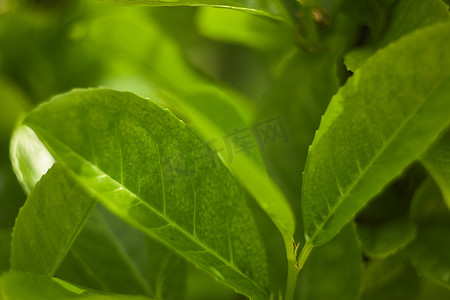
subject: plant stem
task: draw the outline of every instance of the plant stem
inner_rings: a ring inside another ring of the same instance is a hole
[[[302,249],[300,254],[298,257],[297,262],[297,266],[299,272],[303,267],[313,248],[313,246],[308,242],[306,242],[306,243]]]
[[[300,254],[297,259],[297,246],[293,240],[289,239],[284,236],[283,238],[285,242],[286,253],[288,266],[288,270],[286,288],[283,300],[293,300],[296,289],[296,286],[299,272],[303,267],[313,248],[313,247],[308,241],[303,247]]]
[[[296,246],[294,241],[291,236],[290,238],[284,237],[286,253],[288,268],[286,288],[283,300],[293,300],[296,288],[296,284],[298,276],[298,273],[296,257]]]
[[[293,300],[295,291],[296,290],[296,286],[298,275],[299,270],[297,268],[297,264],[295,258],[293,260],[289,259],[288,260],[288,269],[287,280],[286,289],[285,293],[284,300]]]

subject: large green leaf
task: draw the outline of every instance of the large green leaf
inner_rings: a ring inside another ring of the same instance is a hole
[[[254,14],[266,16],[274,19],[283,21],[292,26],[291,20],[282,3],[282,1],[276,0],[199,0],[183,0],[179,1],[163,0],[112,0],[125,4],[134,4],[152,6],[204,6],[228,8],[240,10]]]
[[[19,212],[13,232],[11,244],[11,269],[26,271],[52,276],[56,271],[95,206],[96,201],[79,187],[76,182],[61,165],[54,165],[36,186]]]
[[[105,64],[109,66],[108,72],[112,78],[129,76],[129,65],[135,65],[135,71],[145,75],[145,80],[150,81],[150,92],[139,89],[139,93],[156,100],[163,100],[174,112],[179,117],[195,129],[222,157],[227,166],[254,197],[263,208],[272,218],[287,238],[289,245],[295,228],[295,222],[292,211],[283,194],[278,187],[267,175],[264,169],[256,140],[252,135],[250,124],[252,110],[246,104],[249,100],[228,89],[216,85],[199,75],[188,65],[175,41],[146,14],[124,9],[113,6],[105,6],[105,13],[101,6],[95,9],[102,9],[102,16],[87,24],[89,33],[86,38],[89,44],[104,49]],[[136,90],[137,79],[130,80],[131,84],[118,83],[106,79],[104,84],[122,90]],[[232,145],[234,133],[238,130],[236,137],[249,147],[242,151]],[[154,48],[156,43],[160,48]],[[140,38],[145,35],[147,39]],[[149,84],[145,83],[147,90]]]
[[[110,294],[81,288],[59,279],[48,277],[43,275],[26,272],[12,271],[0,277],[0,298],[3,300],[21,300],[25,299],[42,300],[59,300],[63,299],[94,300],[149,300],[151,299],[143,296],[138,296],[115,294]]]
[[[209,273],[243,294],[255,299],[262,299],[266,297],[267,274],[264,248],[242,191],[214,152],[169,111],[161,108],[150,101],[129,93],[102,89],[98,90],[80,90],[59,96],[31,112],[23,123],[32,128],[57,160],[69,167],[76,175],[77,181],[96,195],[103,204],[118,216],[150,235],[155,237]]]
[[[447,130],[445,134],[429,148],[427,152],[422,156],[421,161],[425,167],[434,179],[439,185],[444,195],[444,198],[449,208],[450,208],[450,130]]]
[[[307,243],[314,245],[323,244],[336,234],[342,226],[348,222],[365,203],[379,192],[387,183],[398,175],[409,164],[418,157],[449,123],[450,105],[450,57],[446,51],[450,46],[450,41],[447,37],[450,33],[450,23],[445,23],[429,27],[410,35],[377,53],[358,71],[354,74],[332,100],[323,118],[310,149],[303,176],[302,207]],[[423,66],[427,66],[427,72],[423,72]]]
[[[327,244],[316,248],[311,254],[300,273],[297,299],[307,300],[311,299],[318,300],[347,300],[358,299],[360,289],[362,280],[362,264],[360,250],[355,229],[353,224],[349,224],[336,236]]]

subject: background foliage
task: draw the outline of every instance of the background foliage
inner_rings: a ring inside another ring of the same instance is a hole
[[[0,274],[0,299],[246,299],[398,299],[450,299],[450,134],[450,30],[448,2],[437,0],[357,0],[190,1],[0,0]],[[31,110],[57,94],[52,101],[38,109]],[[101,86],[109,89],[74,90]],[[40,179],[56,159],[57,163]]]

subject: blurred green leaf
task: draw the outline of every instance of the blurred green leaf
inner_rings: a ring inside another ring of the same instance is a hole
[[[293,48],[293,41],[286,30],[267,20],[237,11],[212,8],[208,7],[202,7],[197,14],[197,25],[201,34],[213,40],[215,40],[242,45],[266,52],[275,51],[287,51]]]
[[[449,123],[450,103],[447,99],[450,94],[450,60],[446,50],[450,45],[449,40],[445,38],[450,32],[450,25],[446,23],[433,26],[415,33],[379,52],[348,80],[346,84],[333,98],[323,118],[309,151],[303,178],[302,193],[302,210],[307,242],[311,245],[320,245],[328,241],[346,223],[374,196],[391,180],[400,174],[402,170],[422,153],[427,147]],[[425,64],[433,73],[419,72]]]
[[[134,4],[152,6],[205,6],[235,9],[250,13],[269,17],[273,19],[285,22],[287,25],[292,26],[291,20],[281,1],[277,0],[265,1],[267,0],[253,0],[255,1],[247,0],[183,0],[174,2],[169,0],[111,0],[113,1],[129,5]]]
[[[417,238],[413,242],[408,249],[409,256],[413,265],[418,269],[421,274],[433,280],[438,283],[450,288],[450,253],[448,249],[450,246],[450,222],[448,222],[446,224],[432,225],[422,227],[418,229]],[[450,221],[450,213],[448,215],[448,220]]]
[[[410,205],[415,193],[415,189],[423,182],[427,175],[425,171],[420,164],[416,163],[403,172],[402,176],[397,179],[386,187],[384,191],[369,202],[367,206],[356,215],[357,231],[364,254],[372,258],[383,258],[392,255],[405,247],[415,236],[415,228],[414,224],[410,219]]]
[[[429,148],[427,152],[422,156],[421,161],[424,165],[430,174],[438,184],[442,191],[445,201],[450,209],[450,130],[447,130],[445,134]]]
[[[411,219],[420,226],[434,224],[444,223],[448,221],[450,211],[443,199],[442,194],[439,188],[432,178],[427,178],[417,189],[415,192],[414,197],[411,203],[410,212]]]
[[[262,151],[268,170],[289,198],[299,218],[300,216],[300,191],[301,175],[307,155],[307,150],[313,139],[314,133],[318,126],[322,115],[328,103],[338,86],[334,71],[334,57],[328,53],[313,55],[297,51],[284,62],[283,70],[274,83],[259,113],[258,122],[254,127],[262,129],[260,139],[264,141]],[[264,128],[263,126],[269,119],[278,118],[278,124],[273,122]],[[302,231],[297,229],[300,236]]]
[[[297,299],[332,300],[345,300],[358,299],[362,280],[362,264],[359,246],[354,226],[353,224],[349,224],[337,235],[328,243],[314,249],[311,254],[300,273]]]
[[[59,279],[31,273],[27,272],[12,271],[4,274],[0,279],[0,296],[5,300],[21,300],[25,299],[42,300],[62,300],[60,299],[97,300],[150,300],[150,298],[139,296],[112,294],[102,293],[81,288]]]
[[[265,252],[250,212],[246,206],[244,195],[227,170],[207,145],[172,114],[151,102],[130,93],[101,89],[97,90],[81,90],[59,96],[31,112],[23,123],[34,130],[55,157],[75,172],[78,182],[95,194],[104,205],[117,215],[146,233],[155,237],[215,277],[238,291],[255,299],[266,299],[267,276]]]
[[[407,216],[399,219],[390,220],[376,227],[366,226],[358,226],[358,234],[363,242],[362,243],[363,252],[372,257],[385,257],[391,255],[407,245],[415,236],[414,226]]]
[[[348,69],[354,72],[364,64],[368,58],[378,50],[383,48],[389,44],[398,40],[402,37],[415,31],[437,23],[449,20],[450,15],[447,7],[441,0],[412,1],[408,0],[401,0],[396,3],[387,23],[386,29],[378,39],[361,48],[357,48],[349,52],[345,57],[345,63]]]
[[[53,276],[79,233],[95,205],[95,200],[84,192],[62,166],[56,164],[37,184],[20,211],[12,234],[11,251],[11,268],[15,270],[29,271],[40,274]]]
[[[400,257],[395,256],[382,260],[370,261],[364,273],[364,282],[362,292],[360,299],[362,300],[383,299],[387,300],[408,299],[415,299],[419,291],[420,285],[420,280],[416,271],[409,263]]]
[[[417,236],[407,249],[407,253],[412,263],[422,275],[445,287],[450,288],[450,254],[447,250],[450,245],[450,212],[435,182],[428,180],[421,185],[417,191],[411,207],[411,214],[417,225]]]
[[[425,278],[423,278],[419,295],[415,300],[425,300],[442,299],[446,299],[450,298],[450,290],[440,285],[436,284],[432,281]]]

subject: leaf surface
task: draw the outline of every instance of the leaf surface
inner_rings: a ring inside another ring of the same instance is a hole
[[[24,205],[19,212],[12,235],[11,248],[11,268],[15,270],[27,271],[51,276],[55,273],[86,221],[95,206],[96,201],[83,190],[61,165],[55,164],[35,187]]]
[[[450,57],[445,50],[450,47],[450,40],[446,38],[450,33],[450,23],[445,23],[426,28],[407,37],[377,53],[359,70],[333,98],[324,116],[310,148],[303,177],[302,196],[302,211],[304,220],[306,238],[311,245],[323,244],[336,234],[357,212],[391,180],[400,174],[402,170],[422,153],[449,123],[450,105]],[[426,64],[428,72],[421,71]]]
[[[80,90],[59,96],[30,113],[23,123],[33,129],[55,158],[69,167],[76,175],[77,181],[94,194],[107,208],[126,221],[164,243],[215,277],[243,294],[255,299],[266,299],[267,274],[264,248],[242,191],[211,149],[171,113],[150,101],[129,93],[100,89],[96,90]]]
[[[217,151],[226,165],[240,182],[252,195],[264,210],[268,213],[290,243],[295,229],[295,221],[289,204],[276,184],[267,176],[258,147],[258,140],[252,135],[253,129],[249,124],[253,112],[248,100],[237,93],[213,83],[195,72],[186,61],[181,50],[175,41],[146,14],[140,14],[133,10],[123,12],[123,8],[112,5],[107,11],[89,25],[88,42],[104,49],[105,64],[109,66],[108,73],[120,77],[129,75],[129,69],[122,66],[133,63],[136,73],[143,73],[150,83],[151,91],[139,90],[140,94],[147,95],[168,105],[171,110],[200,134],[203,140]],[[137,90],[136,83],[140,80],[132,80],[133,84],[116,83],[109,81],[103,82],[107,86],[112,86],[121,90]],[[233,136],[248,146],[244,151],[233,146]],[[154,44],[158,45],[165,51],[158,51]],[[129,18],[137,21],[130,24]],[[95,8],[102,11],[102,6]],[[148,36],[145,40],[140,36]],[[147,90],[149,85],[145,83]]]

